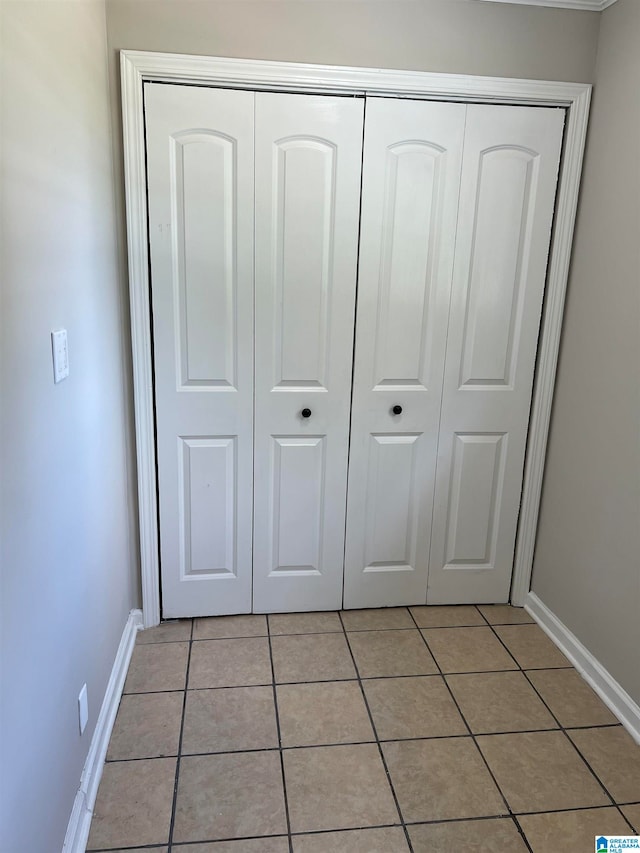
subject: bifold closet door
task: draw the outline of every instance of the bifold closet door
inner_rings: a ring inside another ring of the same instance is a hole
[[[564,119],[563,110],[374,98],[358,98],[253,92],[146,83],[145,104],[163,616],[170,617],[340,608],[353,606],[508,601],[534,370]]]
[[[563,109],[487,106],[468,106],[441,421],[429,577],[428,603],[507,602],[509,597],[532,387],[564,123]]]
[[[290,611],[340,608],[342,602],[345,514],[361,167],[363,99],[258,92],[256,96],[256,298],[254,552],[254,611]]]
[[[254,209],[254,93],[162,84],[145,84],[145,98],[149,229],[153,326],[161,571],[164,618],[246,612],[251,610],[253,438],[253,238]]]
[[[466,105],[422,101],[367,98],[364,151],[358,297],[348,498],[344,607],[425,604],[439,424],[454,251]]]

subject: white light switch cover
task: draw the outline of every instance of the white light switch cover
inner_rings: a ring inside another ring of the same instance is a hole
[[[69,366],[67,340],[67,333],[66,329],[52,331],[51,335],[54,376],[54,382],[57,384],[69,376]]]

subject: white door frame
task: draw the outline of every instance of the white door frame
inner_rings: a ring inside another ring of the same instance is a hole
[[[521,607],[529,590],[558,353],[591,94],[590,84],[569,83],[248,60],[121,50],[121,73],[127,228],[137,459],[143,616],[145,628],[160,623],[159,550],[149,278],[143,97],[143,82],[155,81],[294,92],[407,97],[478,103],[482,102],[560,107],[568,109],[561,166],[533,393],[510,602]]]

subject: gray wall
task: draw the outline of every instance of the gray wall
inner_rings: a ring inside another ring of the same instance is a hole
[[[120,48],[317,63],[389,67],[403,69],[590,82],[592,78],[599,21],[599,13],[461,0],[266,0],[107,0],[108,37],[111,54]]]
[[[620,0],[602,14],[594,97],[565,320],[533,575],[533,590],[600,661],[636,701],[640,703],[640,168],[640,1]]]
[[[109,58],[111,78],[118,216],[122,244],[125,239],[121,114],[118,51],[125,49],[362,66],[485,75],[592,82],[594,72],[600,13],[464,0],[106,0]],[[126,281],[126,267],[123,259],[122,278]]]
[[[2,853],[49,853],[60,848],[85,757],[127,612],[137,601],[132,470],[127,298],[115,241],[123,229],[116,50],[124,48],[579,81],[593,81],[599,14],[456,0],[305,1],[107,0],[108,46],[112,80],[111,108],[116,119],[116,206],[114,200],[109,127],[103,3],[60,0],[0,2],[3,80],[2,129],[2,337],[2,680],[12,688],[2,693]],[[640,417],[638,389],[638,139],[640,128],[638,100],[640,2],[623,0],[604,13],[595,102],[535,565],[534,589],[640,701],[639,646],[639,452],[636,428]],[[56,387],[51,376],[49,332],[60,325],[68,328],[72,376]],[[82,738],[77,731],[77,694],[85,680],[89,686],[90,722]]]
[[[136,572],[132,558],[123,357],[125,336],[117,255],[104,2],[30,1],[0,2],[2,71],[2,318],[0,334],[2,373],[1,645],[2,653],[1,850],[5,853],[54,853],[60,851],[92,734],[128,611],[136,604]],[[56,386],[52,379],[50,330],[65,326],[69,334],[70,378]],[[81,738],[78,727],[77,698],[84,681],[88,684],[90,722]]]

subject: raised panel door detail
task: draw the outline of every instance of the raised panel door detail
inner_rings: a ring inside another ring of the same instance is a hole
[[[415,571],[415,562],[418,504],[415,485],[416,465],[416,445],[419,435],[387,435],[371,435],[368,469],[366,520],[365,572],[385,570]]]
[[[275,279],[277,291],[276,298],[275,336],[276,343],[275,387],[283,388],[298,386],[326,387],[328,347],[328,316],[332,284],[332,248],[333,244],[336,152],[334,145],[324,140],[298,137],[278,141],[274,146],[275,167],[274,172],[274,204],[277,210],[273,253],[276,263]]]
[[[530,408],[564,122],[563,110],[514,106],[470,105],[467,111],[453,277],[442,397],[427,602],[431,604],[502,603],[509,600]]]
[[[254,561],[253,604],[256,613],[335,609],[342,605],[346,497],[362,149],[364,99],[263,92],[256,94],[255,415]]]
[[[480,153],[479,160],[474,222],[460,382],[462,386],[512,385],[518,348],[518,336],[522,312],[524,281],[528,268],[527,258],[531,242],[532,209],[535,202],[538,170],[538,156],[533,152],[518,147],[500,146]]]
[[[237,444],[234,437],[179,437],[179,478],[181,482],[180,523],[180,536],[182,544],[181,576],[227,576],[236,574],[235,546],[236,532],[236,456]]]
[[[499,517],[504,473],[504,460],[508,436],[500,434],[456,434],[454,438],[453,460],[447,526],[445,568],[461,568],[471,565],[493,568],[495,554],[496,521]]]
[[[251,610],[253,497],[254,299],[254,93],[159,83],[144,83],[153,353],[162,611],[163,618],[221,615]]]
[[[466,109],[465,104],[437,103],[406,99],[368,98],[365,123],[358,289],[345,558],[345,607],[363,607],[426,603],[438,434],[453,265]]]
[[[273,438],[273,494],[271,518],[273,526],[272,561],[272,572],[282,573],[286,572],[319,574],[322,570],[322,527],[324,515],[325,477],[325,442],[323,437],[309,436],[299,437],[291,436],[277,437]]]
[[[199,130],[184,130],[171,137],[171,160],[173,221],[175,222],[174,273],[177,307],[178,374],[180,386],[236,386],[236,273],[234,227],[236,212],[236,141],[221,134]]]
[[[428,311],[434,272],[437,267],[437,250],[441,233],[438,226],[442,202],[442,160],[446,155],[440,147],[422,142],[405,142],[389,146],[386,153],[384,216],[382,223],[382,247],[377,320],[373,386],[426,386],[430,366],[426,363],[432,330]]]

